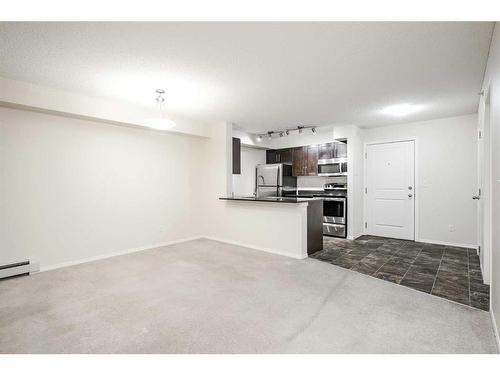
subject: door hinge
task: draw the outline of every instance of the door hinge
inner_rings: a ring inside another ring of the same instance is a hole
[[[367,222],[365,222],[365,230],[367,227]]]
[[[367,152],[365,152],[365,159],[367,159]]]
[[[365,186],[365,194],[367,194],[367,188]]]
[[[480,130],[479,129],[478,134],[479,139],[482,139],[482,131]]]

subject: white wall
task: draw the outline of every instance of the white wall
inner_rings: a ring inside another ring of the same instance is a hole
[[[500,228],[500,97],[498,94],[500,91],[500,27],[498,22],[495,27],[482,89],[486,92],[491,92],[490,110],[491,158],[491,226],[492,230],[491,241],[491,286],[490,299],[491,309],[496,327],[500,327],[500,233],[498,229]],[[482,119],[484,106],[484,96],[479,107],[479,115]]]
[[[142,108],[130,103],[82,95],[57,89],[14,80],[7,79],[0,77],[0,105],[24,109],[38,110],[45,113],[62,114],[66,116],[94,121],[102,121],[143,128],[145,118],[158,117],[158,109],[155,104],[153,92],[150,108]],[[184,118],[169,116],[177,125],[166,132],[206,137],[206,127],[204,123]]]
[[[257,202],[231,202],[219,200],[219,197],[230,195],[232,188],[231,165],[231,141],[232,133],[231,124],[224,122],[211,124],[209,128],[210,138],[204,142],[203,154],[211,156],[203,159],[200,177],[204,183],[203,188],[197,197],[203,210],[201,225],[203,233],[208,237],[297,258],[302,258],[306,256],[306,204],[271,203]]]
[[[181,239],[200,235],[194,198],[194,188],[199,182],[198,173],[203,139],[131,128],[5,108],[0,108],[0,264],[27,258],[38,260],[43,267]]]
[[[232,190],[235,196],[251,196],[255,191],[255,169],[257,164],[265,164],[266,160],[266,150],[242,146],[241,149],[241,174],[232,174],[233,187]]]
[[[369,129],[363,131],[364,142],[416,139],[416,165],[416,182],[418,234],[417,240],[439,243],[447,243],[475,247],[477,243],[476,212],[476,203],[470,198],[476,193],[477,147],[476,140],[477,114],[471,115]],[[449,231],[450,224],[456,228],[454,232]]]

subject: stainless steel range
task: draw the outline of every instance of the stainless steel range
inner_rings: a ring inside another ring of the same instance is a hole
[[[323,199],[323,234],[325,235],[346,238],[347,234],[347,182],[342,182],[340,183],[331,183],[325,184],[323,189],[297,189],[297,195],[291,195],[298,197],[318,197]]]
[[[324,189],[324,193],[316,195],[323,198],[323,235],[335,236],[345,238],[347,234],[347,183],[331,183],[329,184],[325,184]]]

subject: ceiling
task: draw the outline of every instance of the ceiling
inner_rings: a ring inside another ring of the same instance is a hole
[[[203,121],[225,120],[233,122],[243,129],[258,132],[300,125],[353,124],[363,127],[370,127],[473,113],[477,111],[478,99],[494,23],[473,22],[395,23],[155,23],[4,23],[0,25],[0,76],[94,96],[124,100],[142,106],[152,106],[155,88],[164,88],[167,92],[167,109],[173,114]],[[398,117],[387,113],[386,106],[409,104],[417,108],[414,113]]]

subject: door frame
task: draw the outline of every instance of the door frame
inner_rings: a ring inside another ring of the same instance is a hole
[[[480,195],[484,195],[484,185],[488,185],[488,201],[489,205],[488,216],[488,222],[484,220],[484,205],[482,211],[477,210],[477,250],[478,256],[483,260],[480,264],[485,284],[491,284],[492,268],[492,264],[491,260],[492,256],[492,191],[493,184],[492,177],[492,139],[491,132],[492,128],[491,123],[491,87],[489,81],[480,98],[480,108],[482,111],[478,117],[478,132],[482,130],[483,147],[482,164],[477,167],[482,169],[481,176],[483,181],[477,181],[477,186],[481,185],[482,190]],[[488,247],[483,246],[480,251],[484,252],[482,256],[479,253],[479,247],[484,244],[484,237],[481,244],[481,237],[484,233],[485,226],[487,226],[486,234],[488,237]],[[489,168],[488,173],[489,180],[484,179],[486,170],[485,165],[487,159]],[[488,132],[485,131],[485,124],[486,114],[488,117]],[[484,153],[486,141],[488,144],[488,153]],[[482,220],[482,228],[479,227],[480,220]],[[479,161],[479,148],[477,157]],[[486,113],[487,108],[490,111]],[[484,201],[479,203],[483,205]],[[488,137],[484,138],[487,133]],[[480,219],[481,213],[483,217]]]
[[[368,234],[365,224],[367,221],[367,196],[366,192],[367,186],[367,160],[366,155],[368,146],[372,145],[392,143],[396,143],[414,141],[414,185],[413,189],[414,205],[414,241],[420,241],[419,232],[419,224],[418,220],[419,216],[419,196],[418,171],[418,156],[419,154],[418,139],[417,135],[412,137],[398,138],[382,138],[376,141],[364,142],[363,151],[363,221],[362,226],[363,230],[363,234]]]

